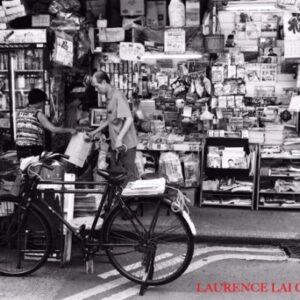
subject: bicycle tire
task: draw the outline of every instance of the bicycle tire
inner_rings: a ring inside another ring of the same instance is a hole
[[[22,204],[22,200],[13,196],[7,195],[2,195],[0,198],[0,275],[11,276],[23,276],[32,273],[41,267],[46,261],[50,253],[52,242],[51,230],[48,222],[40,211],[32,204],[28,207]]]
[[[132,212],[136,216],[134,211],[136,207],[142,208],[143,214],[137,217],[144,227],[144,228],[135,220],[134,222],[144,233],[137,233],[132,223],[133,218],[121,206],[117,206],[112,210],[104,224],[103,233],[103,239],[104,243],[109,245],[106,249],[107,256],[114,267],[125,277],[134,282],[141,284],[145,275],[145,267],[143,266],[147,258],[146,252],[155,248],[153,271],[152,277],[147,280],[147,285],[161,285],[166,284],[178,278],[187,268],[192,260],[194,249],[194,237],[188,224],[180,212],[175,214],[170,208],[169,202],[164,200],[160,203],[159,212],[155,229],[151,237],[147,237],[148,245],[145,246],[145,232],[149,230],[150,224],[154,214],[155,199],[143,199],[126,201],[126,205]],[[123,247],[119,245],[123,242]],[[126,241],[129,245],[125,246]]]

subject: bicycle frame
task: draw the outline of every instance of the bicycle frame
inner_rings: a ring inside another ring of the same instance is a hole
[[[42,198],[38,199],[38,203],[43,205],[46,210],[52,214],[64,225],[68,228],[79,241],[84,242],[87,246],[89,241],[92,241],[92,244],[95,245],[95,238],[96,226],[105,205],[107,202],[107,210],[110,211],[114,200],[132,217],[131,222],[137,233],[141,234],[141,230],[137,227],[139,226],[147,235],[151,235],[154,229],[158,217],[161,198],[159,197],[157,202],[157,206],[148,232],[142,223],[131,210],[128,209],[121,195],[121,191],[118,185],[107,183],[103,184],[105,187],[103,194],[95,215],[92,226],[89,230],[88,235],[82,235],[80,229],[75,228],[66,220]],[[96,182],[51,181],[37,181],[36,184],[32,184],[23,197],[27,199],[25,202],[26,204],[31,197],[29,193],[34,192],[33,200],[38,198],[37,192],[41,193],[45,193],[49,192],[61,194],[88,193],[100,193],[95,189],[68,189],[56,190],[50,189],[40,190],[36,190],[35,186],[42,184],[53,185],[57,185],[59,184],[63,186],[72,184],[83,185],[101,185]],[[101,234],[97,245],[104,249],[113,245],[103,243],[103,237]],[[121,247],[128,246],[128,244],[119,244],[117,245],[113,244],[114,247]],[[112,193],[116,190],[115,196]],[[103,226],[105,223],[104,219]]]

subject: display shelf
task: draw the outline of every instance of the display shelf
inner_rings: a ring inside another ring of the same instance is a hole
[[[199,52],[187,52],[180,54],[174,54],[162,52],[145,52],[145,53],[142,58],[142,61],[148,60],[167,59],[199,59],[203,58],[203,54],[202,54]]]
[[[220,203],[216,203],[208,202],[204,201],[203,204],[204,205],[208,207],[210,206],[213,207],[222,207],[239,208],[251,208],[251,205],[249,204],[241,205],[243,204],[230,204],[222,203],[218,202]]]
[[[5,89],[1,91],[6,95],[9,102],[8,105],[9,109],[7,112],[10,125],[9,144],[14,147],[16,136],[16,124],[17,112],[19,108],[23,108],[28,103],[27,96],[29,91],[33,88],[39,88],[43,90],[49,95],[49,77],[47,76],[47,69],[49,66],[47,43],[42,42],[38,44],[34,43],[18,43],[8,46],[5,44],[0,45],[1,50],[0,61],[1,68],[0,73],[5,86]],[[1,128],[4,124],[0,124]],[[47,140],[44,144],[48,144]]]
[[[15,73],[42,73],[46,71],[42,69],[33,69],[31,70],[14,70]]]
[[[256,176],[254,176],[254,167],[242,168],[215,168],[207,167],[207,163],[208,147],[239,147],[243,148],[246,154],[254,157],[252,163],[256,167],[257,147],[255,145],[251,151],[248,140],[239,138],[210,137],[206,139],[203,153],[201,169],[201,186],[202,188],[204,180],[228,180],[231,178],[242,181],[251,182],[252,191],[233,191],[229,190],[225,191],[217,190],[205,190],[201,188],[200,198],[200,206],[204,206],[235,207],[244,207],[254,209],[255,201],[255,186]],[[240,203],[227,205],[226,203],[229,196],[233,198],[239,197],[243,198],[244,201],[246,196],[251,203],[251,204],[240,205]],[[212,204],[211,201],[206,200],[213,196],[216,197],[222,197],[225,199],[222,203],[222,199],[215,201],[219,204]]]
[[[15,89],[15,92],[28,92],[32,89],[28,89],[24,88],[25,89]],[[10,92],[10,90],[6,89],[5,88],[4,92]]]
[[[257,201],[257,209],[268,209],[287,210],[300,209],[300,205],[283,205],[285,200],[282,200],[282,197],[289,197],[288,199],[300,199],[300,192],[278,192],[274,190],[275,185],[277,180],[282,180],[287,183],[292,182],[296,178],[300,178],[300,174],[288,174],[288,168],[295,166],[299,167],[300,159],[300,155],[295,155],[293,156],[284,151],[282,155],[275,151],[274,155],[270,154],[265,155],[263,151],[265,146],[260,146],[259,151],[257,169],[260,170],[264,167],[266,170],[270,170],[278,168],[286,168],[286,174],[270,175],[262,174],[259,170],[257,173],[257,191],[256,195]],[[273,205],[271,204],[265,205],[260,201],[261,197],[268,197],[275,200],[273,201],[279,205]],[[291,162],[290,165],[286,165],[288,161]]]
[[[275,180],[275,179],[279,179],[300,178],[300,174],[298,175],[260,175],[260,178],[264,179],[268,179],[269,178]]]
[[[248,169],[244,169],[230,168],[232,169],[226,168],[208,168],[206,167],[205,175],[206,174],[209,176],[213,176],[230,177],[234,177],[239,176],[237,177],[244,176],[248,176],[250,172],[250,170]]]
[[[267,205],[267,206],[260,204],[259,207],[259,209],[263,209],[265,210],[269,209],[280,210],[300,210],[300,204],[298,205],[283,205],[285,206],[279,205],[274,206],[272,205]]]
[[[276,157],[266,156],[261,156],[261,159],[266,160],[300,160],[300,156],[294,156],[284,157],[286,156],[280,157],[278,157],[274,156]]]
[[[231,196],[229,195],[236,196],[247,196],[252,195],[253,191],[222,191],[207,190],[203,190],[202,192],[208,194],[220,195]]]
[[[277,191],[271,192],[265,192],[259,191],[259,193],[261,196],[264,195],[268,195],[279,196],[277,195],[286,196],[299,196],[300,198],[300,192],[275,192]]]

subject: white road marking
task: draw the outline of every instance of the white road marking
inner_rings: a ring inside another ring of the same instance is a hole
[[[194,252],[194,258],[200,255],[210,253],[208,252],[221,251],[248,252],[269,253],[271,255],[264,255],[236,254],[224,254],[211,256],[195,262],[191,263],[189,267],[184,274],[186,274],[200,268],[205,265],[206,265],[215,261],[229,259],[248,259],[257,260],[280,261],[287,260],[285,253],[281,249],[277,248],[262,248],[238,247],[214,246],[212,247],[207,247],[196,249]],[[101,293],[103,293],[130,282],[124,277],[113,280],[107,283],[102,283],[102,284],[73,295],[65,298],[62,300],[83,300]],[[176,256],[175,258],[169,259],[164,262],[167,266],[163,265],[158,266],[155,270],[160,270],[164,268],[171,264],[177,263],[180,258]],[[127,298],[110,298],[121,300]],[[139,271],[134,273],[135,275],[139,275]],[[132,293],[134,289],[130,288],[130,292]],[[110,275],[105,277],[108,278],[114,275]],[[137,286],[137,291],[139,291],[139,286]],[[124,295],[122,291],[122,295]],[[113,296],[115,297],[115,293]]]
[[[112,295],[108,297],[102,298],[102,300],[114,300],[118,299],[119,300],[126,299],[130,297],[132,297],[138,294],[139,294],[140,288],[140,286],[135,286],[130,288],[129,288],[118,293]],[[148,289],[150,288],[154,288],[152,287],[148,287]]]
[[[263,249],[261,248],[245,247],[214,246],[210,247],[206,247],[194,250],[194,257],[197,256],[211,252],[216,251],[227,251],[248,252],[258,252],[265,253],[269,252],[273,255],[280,255],[285,256],[285,255],[284,251],[278,248],[267,248]],[[103,279],[106,279],[113,276],[119,275],[118,271],[114,269],[114,270],[109,271],[98,275],[97,276]],[[137,264],[133,264],[125,266],[125,270],[129,270],[134,267],[136,267],[135,268],[131,270],[137,269],[140,267],[140,263],[135,263]],[[168,253],[157,256],[157,261],[170,257],[173,254]]]
[[[110,282],[106,283],[102,283],[102,284],[73,295],[65,298],[62,300],[79,300],[86,299],[88,298],[104,292],[108,291],[125,284],[129,282],[125,277],[121,277],[123,278],[116,279]]]
[[[227,254],[215,255],[205,258],[205,260],[199,260],[190,264],[188,268],[185,272],[184,274],[187,274],[196,270],[197,270],[206,265],[217,261],[233,259],[246,260],[255,260],[272,261],[276,262],[277,261],[288,261],[288,257],[280,256],[257,255],[241,254],[236,254],[232,253],[234,254]]]
[[[273,261],[277,262],[278,261],[285,261],[289,259],[287,257],[275,256],[258,255],[240,254],[223,254],[221,255],[214,255],[204,259],[206,260],[199,260],[190,264],[188,268],[182,276],[192,272],[201,268],[204,266],[214,262],[219,261],[234,259],[247,260],[254,260]],[[139,287],[135,286],[114,294],[108,297],[102,298],[102,300],[116,300],[114,299],[123,300],[128,299],[128,298],[136,295],[139,294]],[[155,288],[151,286],[147,289],[151,288]]]
[[[110,277],[115,276],[120,274],[117,270],[113,269],[113,270],[97,275],[99,277],[103,279],[106,279]],[[125,266],[125,270],[128,271],[128,270],[132,270],[132,271],[140,268],[141,266],[141,262],[138,262],[133,264]],[[170,257],[174,255],[170,253],[163,253],[165,254],[158,255],[155,259],[156,262]]]

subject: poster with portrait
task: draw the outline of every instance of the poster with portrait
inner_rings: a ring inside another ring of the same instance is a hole
[[[90,118],[91,116],[91,126],[100,126],[103,122],[107,120],[107,109],[105,108],[94,108],[96,109],[91,109]]]

